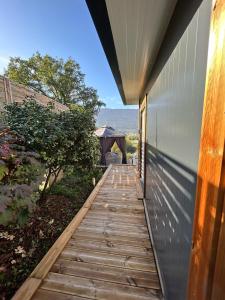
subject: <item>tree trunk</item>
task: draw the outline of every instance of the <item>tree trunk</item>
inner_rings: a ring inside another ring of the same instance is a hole
[[[40,203],[44,198],[46,189],[48,185],[50,177],[52,173],[51,167],[48,171],[48,173],[44,186],[43,190],[41,192],[40,199]]]
[[[53,181],[50,187],[49,186],[49,191],[51,191],[51,190],[54,185],[55,184],[60,172],[62,169],[61,167],[55,172],[54,173],[55,176]]]

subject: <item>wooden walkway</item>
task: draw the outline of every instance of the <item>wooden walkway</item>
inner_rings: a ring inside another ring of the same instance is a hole
[[[143,203],[138,198],[138,187],[135,167],[126,165],[115,165],[109,167],[103,177],[85,203],[83,207],[18,291],[13,298],[17,300],[83,300],[87,299],[116,300],[142,300],[161,299],[161,294],[158,277],[145,219]]]

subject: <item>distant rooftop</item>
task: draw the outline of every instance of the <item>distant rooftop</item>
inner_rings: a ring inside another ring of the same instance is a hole
[[[124,137],[125,135],[125,134],[119,131],[118,131],[111,127],[106,125],[103,126],[97,129],[96,130],[95,132],[96,136],[101,137]]]

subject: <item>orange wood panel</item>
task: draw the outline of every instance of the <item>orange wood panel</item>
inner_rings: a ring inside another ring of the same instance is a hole
[[[193,300],[200,300],[211,299],[216,300],[212,296],[213,277],[215,268],[216,257],[221,221],[224,192],[224,182],[222,178],[222,171],[224,147],[225,119],[225,22],[225,0],[217,0],[214,4],[211,17],[210,33],[207,72],[205,92],[200,149],[198,171],[198,176],[195,213],[193,235],[193,244],[191,256],[188,289],[188,299]],[[223,292],[225,296],[225,285],[223,285]]]
[[[223,209],[221,219],[221,223],[219,239],[217,250],[216,262],[214,275],[213,280],[212,295],[212,299],[217,300],[223,300],[225,297],[225,287],[224,283],[225,273],[225,197],[224,195],[223,202]],[[222,178],[223,186],[225,186],[225,150],[224,152],[223,161],[222,174]]]

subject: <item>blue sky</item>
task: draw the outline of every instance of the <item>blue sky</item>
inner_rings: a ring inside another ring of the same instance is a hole
[[[25,58],[30,57],[34,52],[38,51],[42,54],[48,54],[55,57],[66,58],[70,56],[80,64],[82,70],[86,75],[86,83],[91,86],[97,89],[100,97],[106,104],[108,108],[135,108],[131,106],[123,106],[121,98],[118,91],[112,74],[100,42],[88,10],[84,0],[0,0],[0,72],[2,74],[10,56],[19,56]]]

